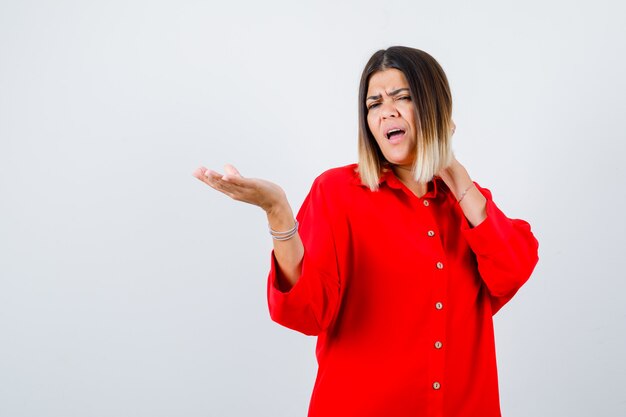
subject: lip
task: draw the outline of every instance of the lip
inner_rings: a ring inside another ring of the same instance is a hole
[[[396,125],[390,125],[392,126],[388,126],[384,131],[384,135],[386,139],[387,137],[389,132],[395,129],[403,130],[406,134],[406,128],[402,127],[404,126]]]
[[[394,144],[400,143],[405,137],[406,136],[406,132],[398,135],[394,135],[394,137],[387,139],[387,143]]]
[[[405,138],[407,131],[407,130],[404,126],[398,125],[389,125],[384,131],[384,138],[388,141],[386,142],[392,144],[396,144],[400,142]],[[392,138],[388,139],[387,137],[389,132],[396,129],[398,129],[403,131],[404,133],[398,135],[394,135]]]

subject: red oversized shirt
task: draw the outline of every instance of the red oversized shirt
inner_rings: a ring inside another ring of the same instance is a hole
[[[529,277],[537,261],[538,244],[526,222],[507,218],[493,202],[489,190],[478,187],[487,199],[487,218],[475,228],[470,227],[454,197],[441,179],[430,182],[428,193],[419,199],[389,171],[382,177],[379,190],[374,192],[362,185],[354,164],[327,171],[316,179],[297,216],[305,250],[301,277],[289,291],[281,292],[276,283],[277,268],[273,257],[268,283],[268,302],[272,319],[287,327],[318,338],[316,351],[319,368],[309,408],[309,417],[500,417],[500,412],[492,316],[510,299]]]

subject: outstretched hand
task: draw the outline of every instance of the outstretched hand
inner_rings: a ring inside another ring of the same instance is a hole
[[[235,200],[244,202],[258,206],[269,213],[275,208],[285,203],[286,197],[284,192],[281,187],[271,182],[261,179],[243,177],[234,166],[227,164],[224,168],[224,175],[203,167],[198,168],[193,172],[193,176],[205,183],[214,189],[230,197]]]

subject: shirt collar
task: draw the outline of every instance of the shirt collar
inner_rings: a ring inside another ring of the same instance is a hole
[[[384,167],[379,180],[379,188],[385,184],[390,188],[395,189],[403,189],[407,187],[400,181],[392,170]],[[421,197],[424,198],[435,198],[446,192],[444,191],[448,188],[440,177],[435,176],[428,184],[427,193]],[[355,171],[355,175],[354,179],[356,184],[366,187],[368,186],[362,183],[357,168]]]

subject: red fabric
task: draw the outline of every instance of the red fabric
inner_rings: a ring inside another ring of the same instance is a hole
[[[309,417],[427,416],[432,417],[498,417],[500,412],[492,316],[510,299],[529,277],[537,261],[537,243],[527,222],[507,218],[495,205],[488,190],[478,187],[487,199],[487,219],[471,229],[452,194],[440,178],[430,183],[428,193],[421,198],[416,197],[390,171],[382,177],[379,191],[373,192],[362,185],[354,165],[328,170],[316,179],[297,216],[305,249],[301,276],[295,286],[285,292],[280,291],[276,281],[277,267],[273,255],[268,284],[268,300],[271,319],[287,327],[318,338],[316,351],[319,367],[309,409]]]

